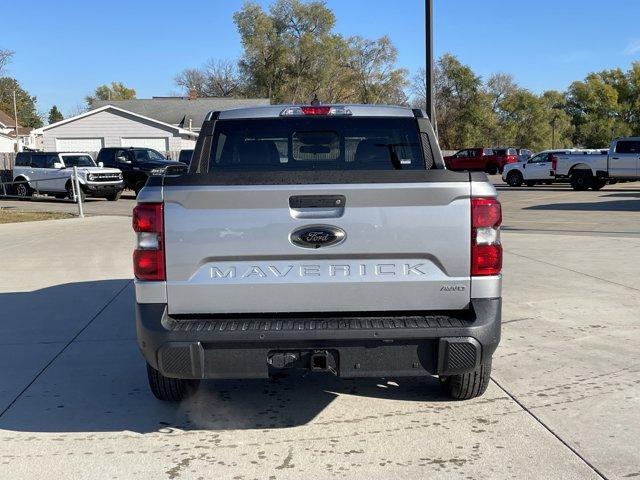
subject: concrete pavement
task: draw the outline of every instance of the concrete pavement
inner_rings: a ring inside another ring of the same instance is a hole
[[[640,456],[634,447],[640,434],[640,357],[636,345],[640,292],[636,283],[640,238],[625,232],[632,219],[613,220],[620,212],[609,212],[617,231],[608,235],[576,232],[537,233],[530,229],[505,232],[505,285],[503,341],[494,359],[493,380],[485,397],[469,402],[450,402],[441,396],[435,380],[401,379],[340,380],[329,376],[293,376],[267,381],[207,381],[195,397],[175,406],[157,402],[148,391],[142,358],[137,351],[132,316],[133,293],[130,278],[130,254],[133,241],[129,218],[113,216],[0,226],[0,310],[3,320],[0,325],[0,478],[246,478],[563,478],[629,478],[640,475]]]

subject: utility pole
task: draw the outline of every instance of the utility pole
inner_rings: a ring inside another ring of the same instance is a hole
[[[426,54],[425,73],[426,71],[426,113],[435,129],[435,114],[433,94],[433,10],[433,0],[425,0],[425,22]]]
[[[14,118],[15,124],[15,135],[16,141],[15,146],[14,148],[16,153],[19,152],[19,146],[18,125],[17,107],[16,96],[16,92],[14,89],[13,94]]]

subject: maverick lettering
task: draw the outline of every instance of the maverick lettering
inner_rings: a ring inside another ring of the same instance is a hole
[[[266,265],[232,266],[210,266],[210,279],[255,278],[317,277],[327,276],[332,277],[399,276],[423,276],[427,274],[424,270],[425,264],[421,263],[412,264],[408,263],[401,264],[386,263],[382,264],[331,264],[327,265],[311,264],[289,265]]]

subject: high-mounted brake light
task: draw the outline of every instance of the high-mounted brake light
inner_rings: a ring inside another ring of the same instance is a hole
[[[471,276],[490,276],[497,275],[501,272],[502,266],[502,247],[500,241],[500,227],[502,220],[501,206],[498,200],[494,198],[471,198],[471,217],[472,221],[471,230]]]
[[[162,281],[166,280],[165,269],[164,240],[163,215],[163,203],[144,203],[136,206],[133,211],[132,227],[137,234],[137,244],[133,255],[134,271],[135,277],[140,280],[151,281]]]
[[[306,116],[304,115],[313,116],[336,115],[352,115],[351,111],[348,107],[342,106],[322,106],[313,105],[309,106],[295,106],[284,108],[280,114],[282,116]]]

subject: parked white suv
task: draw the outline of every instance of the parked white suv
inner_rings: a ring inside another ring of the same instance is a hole
[[[21,152],[17,154],[13,171],[13,182],[22,182],[14,185],[14,192],[21,197],[30,197],[35,193],[52,195],[58,198],[73,197],[73,189],[72,185],[73,167],[77,167],[81,196],[101,197],[111,201],[118,200],[124,187],[122,172],[115,168],[104,168],[100,165],[96,165],[91,156],[85,153],[31,152]]]

